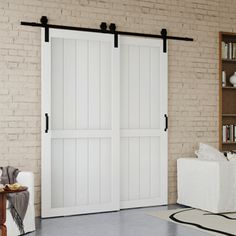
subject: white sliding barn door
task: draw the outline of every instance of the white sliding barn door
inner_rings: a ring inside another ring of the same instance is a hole
[[[127,208],[149,206],[167,204],[167,132],[164,131],[165,127],[165,119],[164,115],[167,114],[167,54],[163,52],[162,40],[121,36],[120,41],[120,72],[121,80],[120,84],[121,114],[121,138],[120,151],[121,155],[120,164],[121,168],[120,172],[121,178],[121,208]]]
[[[114,48],[114,35],[62,30],[50,29],[49,36],[49,42],[44,42],[44,30],[42,30],[42,170],[42,217],[51,217],[118,210],[122,208],[130,208],[166,204],[167,200],[167,132],[165,132],[165,114],[167,114],[167,54],[163,53],[162,40],[154,39],[120,36],[118,48]],[[48,131],[45,120],[48,116]]]
[[[120,130],[119,123],[119,49],[114,48],[114,36],[110,35],[75,31],[55,30],[50,30],[50,37],[49,42],[44,42],[44,36],[42,31],[42,128],[42,217],[60,216],[95,212],[119,210],[119,157]],[[47,112],[49,119],[49,130],[45,134],[45,116]]]

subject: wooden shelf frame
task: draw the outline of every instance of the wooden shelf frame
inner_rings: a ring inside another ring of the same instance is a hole
[[[223,59],[222,56],[222,41],[230,42],[231,41],[236,43],[236,33],[230,32],[219,32],[219,149],[223,151],[228,150],[236,149],[236,142],[223,142],[222,132],[223,124],[236,124],[236,104],[234,107],[233,101],[235,101],[234,99],[229,99],[233,97],[232,96],[236,98],[236,87],[231,86],[229,82],[229,74],[232,74],[232,71],[236,71],[236,59]],[[226,70],[227,78],[227,80],[226,87],[222,87],[222,70]],[[232,104],[230,101],[232,100]],[[227,72],[228,69],[228,74]]]

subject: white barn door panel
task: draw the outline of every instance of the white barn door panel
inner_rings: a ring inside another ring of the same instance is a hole
[[[167,132],[165,132],[165,114],[167,114],[167,54],[163,52],[162,40],[154,39],[120,36],[118,48],[114,48],[114,35],[62,30],[50,29],[49,36],[49,42],[44,42],[44,30],[42,30],[42,168],[42,217],[50,217],[119,210],[123,208],[139,207],[166,204],[167,200]],[[49,127],[46,131],[45,118],[48,118]]]
[[[42,217],[58,216],[117,210],[119,209],[119,118],[119,64],[119,50],[113,47],[114,39],[112,35],[99,34],[59,30],[50,30],[50,43],[42,42],[42,54],[44,59],[43,66],[43,80],[42,85],[43,89],[42,114]],[[45,133],[45,123],[44,112],[49,115],[49,132]]]
[[[121,208],[126,208],[167,204],[167,132],[164,131],[165,127],[165,122],[164,115],[167,114],[167,56],[163,51],[162,40],[130,37],[121,37],[120,41],[121,71],[121,145]]]

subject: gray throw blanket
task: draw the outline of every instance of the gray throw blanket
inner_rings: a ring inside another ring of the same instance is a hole
[[[14,193],[9,193],[7,197],[7,198],[9,202],[10,211],[14,220],[18,227],[21,234],[25,234],[23,221],[28,207],[29,199],[29,192],[27,191],[22,191],[24,192]],[[6,167],[0,167],[2,171],[1,182],[1,184],[5,185],[8,184],[13,184],[17,182],[17,180],[16,179],[20,171],[17,169],[13,167],[8,166]]]

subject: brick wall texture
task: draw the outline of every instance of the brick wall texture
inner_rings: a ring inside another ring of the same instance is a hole
[[[236,0],[230,0],[102,0],[0,0],[0,166],[10,165],[19,167],[20,169],[33,171],[35,175],[36,207],[38,216],[40,212],[40,169],[41,163],[40,138],[40,117],[41,75],[40,28],[21,26],[19,21],[38,21],[42,15],[48,15],[51,24],[59,24],[98,28],[101,21],[115,22],[120,30],[159,34],[161,28],[167,28],[170,35],[194,37],[194,42],[169,41],[168,67],[169,79],[168,87],[169,94],[169,203],[176,203],[176,159],[185,156],[192,156],[199,142],[204,142],[217,146],[218,142],[218,31],[236,31]]]

